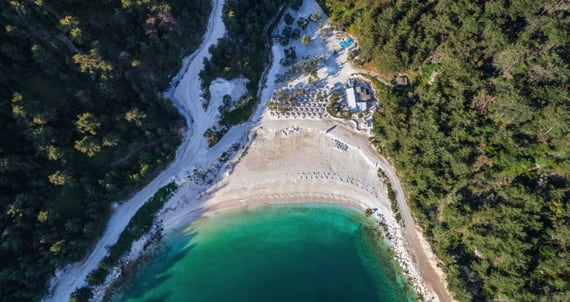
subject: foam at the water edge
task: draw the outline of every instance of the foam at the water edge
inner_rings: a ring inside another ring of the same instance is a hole
[[[234,210],[199,219],[184,230],[167,236],[165,252],[140,269],[136,277],[115,296],[114,301],[289,301],[403,301],[416,299],[414,295],[402,282],[402,276],[385,245],[379,238],[378,231],[373,222],[367,220],[361,212],[345,207],[318,204],[320,205],[285,205]]]

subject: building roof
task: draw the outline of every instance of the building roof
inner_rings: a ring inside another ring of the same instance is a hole
[[[362,111],[367,109],[375,107],[377,105],[370,103],[376,101],[374,97],[373,92],[369,86],[368,87],[369,83],[359,81],[358,78],[350,78],[347,82],[345,86],[347,98],[347,104],[351,112]]]
[[[357,93],[359,97],[357,101],[360,102],[367,102],[371,100],[371,96],[369,91],[367,88],[363,87],[356,87],[356,93]]]
[[[407,76],[403,75],[398,75],[400,76],[397,76],[395,80],[396,80],[396,85],[403,86],[409,85],[408,84],[408,80]]]
[[[346,90],[347,98],[347,103],[350,111],[356,108],[356,94],[354,88],[351,87]]]

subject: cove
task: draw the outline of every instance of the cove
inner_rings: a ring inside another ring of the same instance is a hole
[[[113,301],[286,301],[414,301],[417,295],[401,280],[405,280],[386,243],[381,240],[375,222],[365,217],[362,212],[343,206],[315,204],[265,206],[228,210],[200,218],[184,229],[170,234],[164,238],[164,245],[156,257],[140,268],[135,277],[115,294]]]

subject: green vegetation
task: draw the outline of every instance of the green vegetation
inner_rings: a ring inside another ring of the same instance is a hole
[[[303,45],[308,46],[310,45],[312,41],[311,42],[311,37],[307,34],[306,34],[302,36],[301,41]]]
[[[375,115],[375,141],[381,152],[392,157],[405,185],[411,206],[437,254],[444,262],[451,290],[460,301],[562,301],[570,298],[570,193],[569,178],[570,72],[570,11],[567,2],[558,1],[418,1],[320,0],[336,23],[358,37],[361,62],[384,75],[402,72],[410,75],[412,85],[403,90],[384,89],[377,91],[382,107]],[[430,86],[429,79],[435,68],[438,72],[437,78]]]
[[[395,193],[390,183],[389,182],[387,183],[388,197],[389,198],[391,205],[392,211],[393,211],[397,222],[401,222],[401,215],[397,201]]]
[[[325,64],[327,59],[326,55],[316,56],[307,56],[300,59],[296,61],[296,53],[294,47],[290,46],[284,50],[285,57],[281,59],[280,64],[287,67],[287,71],[283,74],[279,74],[276,76],[275,83],[287,82],[292,80],[302,75],[309,76],[309,83],[313,82],[317,82],[319,79],[317,71],[318,71],[319,65]]]
[[[303,4],[303,0],[289,0],[290,6],[292,10],[298,11],[301,7]]]
[[[329,102],[326,108],[327,111],[331,116],[339,118],[343,118],[347,120],[349,120],[351,116],[351,114],[347,106],[340,101],[342,101],[341,94],[337,91],[333,91],[329,97]]]
[[[279,37],[279,43],[284,46],[286,46],[289,44],[291,37],[292,33],[292,29],[290,26],[286,26],[282,31],[280,36]]]
[[[285,24],[289,26],[291,26],[293,23],[295,19],[293,18],[291,14],[287,12],[284,17]]]
[[[177,188],[176,183],[170,183],[157,191],[137,212],[131,219],[126,227],[121,234],[118,240],[113,246],[109,247],[109,255],[102,259],[97,269],[91,272],[87,277],[88,285],[93,286],[102,284],[109,273],[111,268],[117,264],[122,256],[131,248],[132,243],[140,238],[151,230],[156,212],[162,208],[164,204]]]
[[[202,81],[202,87],[205,91],[214,79],[220,77],[227,79],[232,79],[244,76],[249,80],[247,87],[249,92],[236,103],[234,109],[221,111],[222,115],[221,126],[217,128],[210,128],[203,134],[206,138],[210,147],[216,144],[228,130],[232,126],[245,121],[250,117],[257,102],[257,93],[262,74],[269,62],[270,47],[270,34],[280,17],[282,12],[281,8],[285,8],[288,3],[299,2],[286,0],[273,1],[267,0],[260,1],[248,0],[227,0],[224,6],[223,19],[228,33],[215,45],[210,48],[211,58],[205,60],[204,69],[199,73]],[[288,44],[292,28],[288,27],[288,31],[284,33],[281,43]]]
[[[91,289],[87,286],[84,287],[80,288],[79,288],[72,293],[69,300],[71,302],[86,302],[90,300],[92,298],[93,294]]]
[[[231,99],[229,95],[224,96],[223,105],[218,108],[218,109],[222,116],[220,123],[220,127],[215,126],[205,131],[204,136],[207,139],[209,148],[213,146],[225,135],[226,132],[233,126],[246,121],[250,117],[254,110],[257,98],[255,96],[252,92],[249,92],[243,96],[236,102],[232,106]]]
[[[213,127],[206,130],[203,135],[206,139],[209,147],[213,147],[225,134],[229,130],[225,127],[216,128],[218,127]]]
[[[308,17],[309,21],[316,23],[320,22],[322,19],[322,13],[319,9],[318,11]]]
[[[305,28],[308,26],[309,22],[309,20],[302,17],[299,17],[298,21],[297,19],[297,24],[301,30],[307,29]]]
[[[296,51],[294,46],[290,46],[284,49],[284,59],[283,57],[280,61],[280,64],[284,66],[290,66],[290,65],[295,63],[297,59]]]
[[[247,120],[252,113],[255,105],[256,99],[255,95],[251,92],[240,98],[234,105],[234,109],[224,113],[221,120],[221,124],[229,128],[230,127],[241,123]]]
[[[200,74],[203,86],[207,88],[213,79],[220,77],[227,79],[232,79],[242,76],[249,80],[247,87],[249,91],[257,91],[260,77],[269,61],[270,50],[268,46],[270,41],[270,21],[278,21],[277,19],[273,20],[277,15],[281,6],[285,4],[287,0],[274,1],[266,0],[260,1],[246,0],[242,1],[234,0],[227,0],[223,9],[223,19],[226,26],[227,34],[215,45],[210,48],[211,58],[205,60],[205,65]]]
[[[296,28],[292,31],[291,35],[291,39],[296,40],[300,38],[301,29],[300,28]]]
[[[144,185],[157,171],[171,160],[180,141],[177,130],[185,124],[169,101],[157,96],[168,87],[171,78],[180,67],[182,56],[187,55],[200,43],[210,8],[210,1],[153,0],[143,1],[1,1],[0,8],[0,124],[2,131],[0,140],[0,301],[36,301],[46,293],[47,281],[57,267],[83,258],[89,247],[102,231],[109,215],[110,202],[127,197],[129,193]],[[86,292],[80,292],[77,297],[84,297]]]

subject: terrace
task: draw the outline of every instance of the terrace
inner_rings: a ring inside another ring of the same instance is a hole
[[[371,109],[376,107],[376,100],[373,94],[372,88],[369,82],[360,80],[360,77],[353,77],[347,82],[346,87],[346,93],[349,110],[352,112],[360,112]]]

